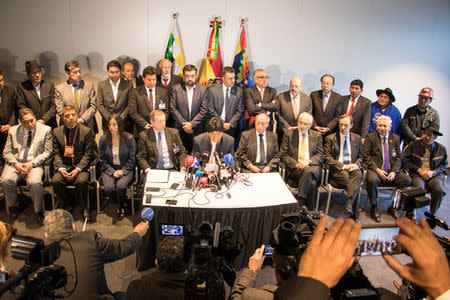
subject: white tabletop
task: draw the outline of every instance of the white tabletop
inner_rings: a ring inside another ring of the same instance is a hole
[[[227,192],[224,185],[219,193],[210,192],[209,188],[194,192],[190,189],[186,189],[180,184],[177,190],[169,189],[173,183],[182,183],[184,179],[184,174],[177,172],[171,172],[167,183],[154,183],[146,182],[144,187],[143,206],[168,206],[165,201],[176,196],[177,203],[174,207],[208,208],[210,209],[225,208],[229,209],[236,208],[247,208],[266,207],[298,203],[278,173],[271,173],[259,174],[255,173],[249,174],[248,180],[252,185],[248,186],[241,182],[234,183]],[[157,187],[162,189],[157,192],[152,192],[146,191],[146,187]],[[146,198],[147,193],[152,195],[151,203],[147,203]],[[226,197],[228,192],[231,198]]]

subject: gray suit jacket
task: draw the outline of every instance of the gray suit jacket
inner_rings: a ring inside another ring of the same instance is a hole
[[[150,114],[152,110],[150,108],[150,103],[147,96],[146,86],[142,85],[132,90],[130,95],[129,102],[129,109],[131,118],[134,120],[136,127],[137,131],[140,132],[145,129],[146,125],[150,123]],[[155,89],[155,107],[152,109],[159,109],[165,112],[166,120],[168,119],[169,115],[169,103],[168,92],[166,89],[156,86]]]
[[[339,161],[340,151],[340,132],[337,132],[326,137],[325,141],[324,150],[324,157],[326,164],[332,168],[332,171],[340,171],[344,165],[343,163]],[[354,133],[350,133],[350,140],[351,162],[357,165],[362,170],[363,158],[363,153],[361,140],[360,136]]]
[[[296,127],[298,121],[298,115],[305,112],[312,114],[312,102],[310,97],[304,93],[300,93],[300,105],[298,110],[298,114],[295,117],[294,115],[290,93],[290,90],[282,93],[277,96],[277,100],[278,110],[276,114],[278,124],[277,127],[280,130],[286,131],[289,130],[289,127]]]
[[[102,120],[103,128],[106,128],[106,124],[108,120],[112,114],[119,114],[123,120],[129,115],[129,111],[128,104],[129,95],[132,89],[132,84],[128,81],[121,79],[118,87],[117,98],[115,102],[112,88],[110,83],[110,79],[107,79],[98,83],[96,101],[98,110],[102,116]]]
[[[227,114],[225,116],[225,120],[221,120],[225,123],[230,123],[233,128],[239,128],[239,122],[242,116],[244,109],[244,92],[242,88],[237,86],[232,86],[229,92],[229,98]],[[224,108],[224,101],[223,84],[219,84],[219,85],[208,87],[209,95],[209,113],[212,117],[216,117],[220,118]]]
[[[311,93],[310,97],[311,97],[313,108],[312,115],[313,113],[314,122],[313,126],[327,127],[330,131],[331,134],[336,131],[338,124],[338,119],[341,114],[342,110],[342,106],[341,95],[332,91],[327,104],[327,105],[324,109],[323,104],[323,90],[319,90]]]
[[[95,116],[96,110],[95,91],[94,86],[92,83],[82,80],[80,81],[79,92],[80,100],[79,117],[84,120],[84,125],[88,127],[95,133],[97,128],[96,123]],[[63,108],[67,105],[71,105],[76,107],[73,91],[71,86],[67,80],[57,86],[55,90],[55,104],[57,113],[61,116]]]
[[[370,124],[371,110],[371,101],[361,95],[352,112],[353,125],[351,131],[352,132],[360,135],[364,139],[368,132]],[[342,114],[347,113],[349,103],[350,99],[350,95],[342,96]]]
[[[255,165],[258,151],[259,143],[257,139],[256,129],[250,129],[242,133],[238,149],[235,156],[237,161],[245,168],[248,169],[251,165]],[[277,167],[279,162],[278,151],[278,141],[277,136],[274,132],[266,131],[266,141],[267,145],[266,156],[266,166],[269,166],[273,171]]]
[[[52,151],[52,132],[50,127],[36,122],[36,128],[35,133],[33,139],[33,152],[34,158],[32,161],[35,167],[42,166],[47,159],[50,158]],[[14,126],[10,128],[8,135],[7,141],[3,152],[3,156],[6,162],[11,165],[18,162],[19,157],[18,157],[23,148],[24,135],[27,134],[27,130],[20,124]]]

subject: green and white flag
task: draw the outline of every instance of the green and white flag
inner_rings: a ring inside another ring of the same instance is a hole
[[[172,33],[170,34],[165,54],[165,58],[170,60],[173,64],[172,72],[177,75],[182,76],[182,70],[184,66],[184,56],[182,48],[181,40],[176,19],[174,19]]]

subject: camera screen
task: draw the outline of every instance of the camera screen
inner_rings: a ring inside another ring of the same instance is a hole
[[[264,249],[263,255],[266,256],[271,256],[273,252],[273,247],[269,246],[266,246]]]
[[[184,232],[184,227],[183,225],[165,224],[161,224],[160,231],[161,235],[168,236],[183,236]]]
[[[355,256],[371,256],[376,255],[395,254],[397,244],[393,237],[399,233],[399,227],[378,227],[376,228],[362,228],[360,232],[357,245],[355,251]]]

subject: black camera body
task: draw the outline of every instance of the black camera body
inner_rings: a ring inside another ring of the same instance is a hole
[[[425,196],[426,195],[426,191],[419,187],[411,186],[407,187],[398,189],[398,191],[400,198],[399,208],[406,211],[430,205],[430,198]]]

